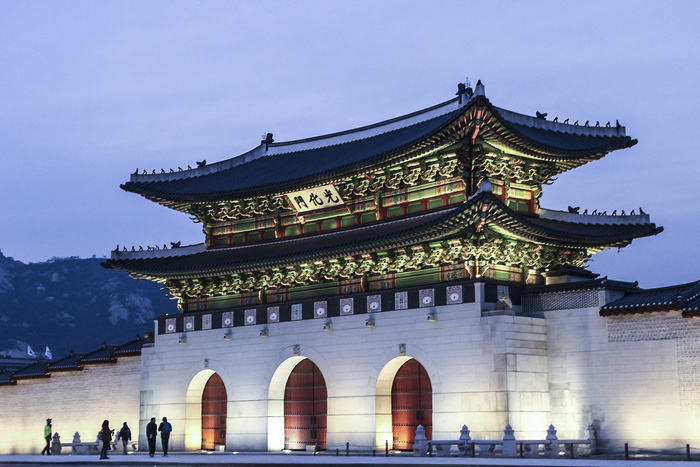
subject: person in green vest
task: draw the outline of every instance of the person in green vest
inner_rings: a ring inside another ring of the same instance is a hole
[[[46,446],[44,448],[41,452],[41,455],[51,455],[50,446],[52,434],[52,427],[51,423],[52,421],[50,418],[46,420],[46,424],[44,428],[44,437],[46,442]]]

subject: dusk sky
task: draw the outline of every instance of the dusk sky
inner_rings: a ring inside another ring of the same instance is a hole
[[[135,170],[185,167],[205,158],[210,163],[233,157],[259,145],[262,133],[271,132],[279,142],[350,129],[409,113],[453,98],[459,82],[482,80],[491,103],[519,113],[547,112],[550,118],[619,123],[640,143],[562,175],[552,186],[545,186],[541,206],[565,211],[568,205],[603,211],[642,209],[666,231],[655,237],[638,239],[624,249],[595,254],[588,269],[615,280],[639,281],[643,288],[700,280],[699,207],[700,130],[700,2],[592,1],[571,2],[373,1],[240,1],[0,2],[0,154],[3,167],[0,180],[0,251],[23,262],[41,262],[53,257],[106,255],[118,245],[152,245],[180,241],[183,245],[203,242],[201,227],[186,216],[119,189]]]

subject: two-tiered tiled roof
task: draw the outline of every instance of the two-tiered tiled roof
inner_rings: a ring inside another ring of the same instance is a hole
[[[173,208],[192,213],[201,221],[210,222],[205,212],[215,204],[281,196],[299,190],[333,184],[340,186],[352,177],[385,172],[390,168],[419,163],[421,156],[438,151],[453,155],[457,164],[466,164],[466,157],[478,157],[485,170],[497,173],[501,165],[516,165],[534,190],[555,174],[603,157],[611,151],[636,144],[622,126],[587,126],[571,125],[519,114],[493,106],[485,96],[483,85],[478,83],[474,94],[460,87],[459,97],[418,112],[353,130],[290,142],[273,142],[270,134],[257,148],[234,158],[184,171],[156,174],[134,174],[121,188]],[[427,242],[450,240],[464,242],[473,236],[484,235],[537,245],[527,260],[530,268],[549,267],[555,256],[574,265],[581,265],[591,254],[606,248],[626,246],[634,239],[659,233],[662,229],[649,221],[648,215],[628,216],[592,216],[550,211],[531,206],[527,213],[511,209],[502,202],[503,185],[497,195],[485,187],[474,195],[471,185],[463,193],[469,198],[463,203],[396,219],[386,218],[379,221],[288,237],[277,229],[278,238],[239,244],[208,244],[175,249],[132,252],[115,251],[103,266],[156,280],[214,278],[214,286],[227,274],[254,274],[273,268],[287,268],[312,262],[338,261],[371,253],[388,252],[398,248],[425,246]],[[459,180],[462,169],[458,167],[446,179]],[[507,182],[518,184],[520,179],[514,175]],[[525,267],[521,257],[513,266]],[[481,248],[480,239],[471,246]]]

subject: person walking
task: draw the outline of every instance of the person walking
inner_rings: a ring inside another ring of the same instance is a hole
[[[168,422],[166,417],[162,417],[162,423],[158,426],[158,431],[161,432],[161,439],[164,455],[163,453],[163,457],[168,457],[168,447],[169,439],[172,429],[172,425]]]
[[[52,434],[52,423],[51,425],[52,420],[50,418],[46,420],[46,424],[44,428],[44,437],[46,442],[46,446],[44,448],[41,452],[41,455],[51,455],[50,446]]]
[[[127,451],[128,443],[131,439],[131,433],[130,429],[127,424],[127,422],[124,422],[122,427],[117,435],[117,440],[121,439],[123,446],[123,454],[127,456]]]
[[[156,441],[157,429],[156,418],[152,417],[146,428],[147,438],[149,450],[149,456],[153,458],[155,453],[156,447]]]
[[[102,443],[103,443],[101,452],[100,459],[109,459],[107,452],[110,448],[113,433],[109,426],[109,421],[104,419],[102,426],[101,435],[102,433]]]

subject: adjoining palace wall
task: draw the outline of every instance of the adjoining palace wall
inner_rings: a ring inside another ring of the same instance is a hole
[[[475,439],[502,438],[505,425],[512,422],[517,436],[530,439],[543,436],[549,422],[549,402],[547,383],[546,330],[543,318],[527,318],[506,313],[482,314],[484,302],[382,312],[221,329],[157,335],[153,346],[142,350],[141,425],[151,418],[167,416],[173,427],[171,442],[174,450],[196,450],[201,446],[201,392],[207,378],[214,372],[220,375],[226,386],[228,397],[226,450],[278,451],[284,447],[282,403],[286,378],[294,364],[304,358],[310,358],[323,373],[328,393],[328,448],[343,447],[347,441],[355,448],[383,448],[386,440],[391,444],[391,428],[386,416],[390,411],[391,382],[401,362],[413,357],[424,366],[433,384],[433,439],[457,439],[461,426],[467,423]],[[426,318],[429,312],[436,312],[437,322],[431,322]],[[376,321],[373,328],[364,324],[371,316]],[[332,331],[323,331],[325,323],[332,323]],[[263,328],[268,328],[268,338],[259,335]],[[230,331],[231,341],[223,339]]]
[[[578,437],[584,437],[583,427],[591,423],[596,430],[600,448],[609,451],[621,451],[625,443],[634,448],[684,448],[687,443],[694,447],[700,444],[700,433],[697,429],[700,413],[700,318],[682,318],[680,312],[653,313],[601,318],[598,307],[610,301],[609,291],[588,291],[598,304],[588,307],[546,311],[548,355],[552,422],[559,430],[564,429]]]
[[[81,371],[55,372],[48,378],[20,380],[14,386],[0,386],[0,454],[39,454],[45,445],[43,434],[46,418],[52,418],[53,432],[58,432],[62,442],[71,442],[76,431],[80,433],[82,441],[94,442],[104,419],[110,420],[110,427],[119,430],[125,420],[130,425],[134,442],[138,439],[139,425],[139,404],[140,356],[119,358],[114,364],[89,364]]]

